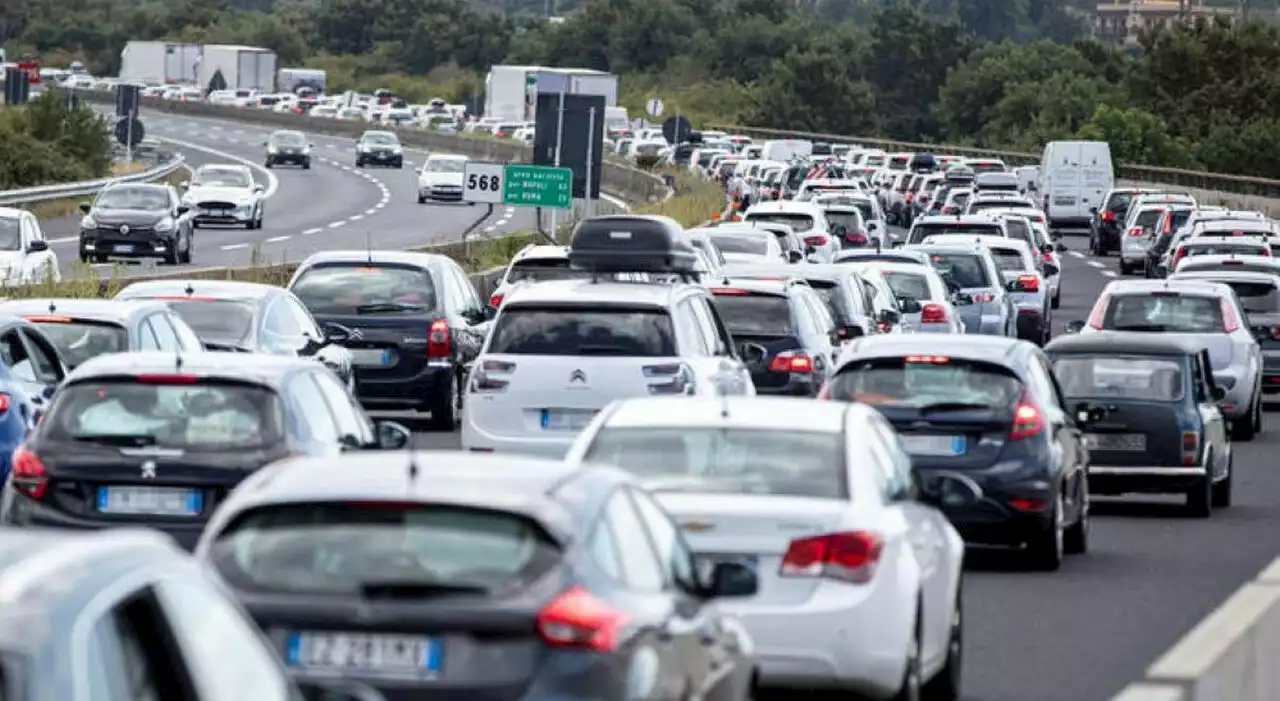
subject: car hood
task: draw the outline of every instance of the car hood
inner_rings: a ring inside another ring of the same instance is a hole
[[[100,225],[107,225],[151,226],[169,217],[169,212],[159,212],[152,210],[113,209],[95,209],[90,216]]]
[[[243,188],[208,186],[193,186],[186,192],[186,199],[195,202],[206,200],[214,200],[235,202],[250,201],[256,196],[251,189]]]
[[[420,181],[423,184],[436,185],[452,185],[460,187],[463,185],[463,173],[427,172],[420,175]]]

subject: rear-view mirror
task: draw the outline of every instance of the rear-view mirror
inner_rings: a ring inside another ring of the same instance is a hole
[[[1067,323],[1065,327],[1065,333],[1072,334],[1081,332],[1085,327],[1085,322],[1081,320],[1075,320]]]
[[[1091,207],[1090,206],[1089,211],[1091,214],[1095,214],[1099,211],[1097,207]]]
[[[841,342],[864,336],[864,330],[858,325],[844,325],[836,328],[836,334]]]
[[[460,315],[468,324],[473,325],[480,324],[487,320],[487,316],[484,308],[468,308],[461,311]]]
[[[899,322],[901,318],[901,314],[897,311],[889,309],[885,309],[880,312],[877,319],[880,323],[887,324],[895,324]]]
[[[1023,287],[1022,283],[1017,278],[1006,281],[1004,285],[1004,289],[1009,292],[1021,292]]]
[[[708,595],[712,598],[728,598],[752,596],[757,593],[759,585],[755,569],[741,562],[718,562],[713,567],[707,589]]]
[[[375,426],[378,448],[382,450],[398,450],[403,449],[408,445],[412,435],[411,431],[401,424],[390,421],[378,421]]]
[[[972,295],[962,292],[957,292],[952,294],[952,303],[958,306],[969,306],[974,303]]]
[[[77,206],[81,212],[85,214],[89,214],[91,210],[92,206],[90,202],[82,202]]]
[[[1060,253],[1068,251],[1068,247],[1064,243],[1060,242],[1053,243],[1053,251]]]
[[[921,481],[918,496],[918,500],[942,509],[970,506],[981,502],[985,497],[983,490],[974,480],[964,474],[951,472],[935,472],[931,471],[927,478]]]

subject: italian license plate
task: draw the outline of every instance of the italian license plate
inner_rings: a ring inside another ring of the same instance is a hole
[[[389,349],[351,349],[349,352],[352,358],[352,362],[357,365],[371,367],[385,367],[393,364],[393,352]]]
[[[900,439],[903,447],[906,452],[913,455],[954,457],[964,455],[966,448],[966,438],[962,436],[920,436],[902,435]]]
[[[544,430],[583,430],[597,412],[585,410],[568,410],[542,409],[541,414],[541,425]]]
[[[1055,205],[1073,205],[1076,201],[1074,197],[1055,197],[1053,201]]]
[[[135,249],[134,245],[117,244],[119,245],[115,245],[113,249],[115,253],[132,253]]]
[[[99,488],[97,499],[98,510],[103,513],[126,515],[195,516],[201,514],[203,503],[203,493],[198,490],[176,488],[111,486]]]
[[[441,666],[442,648],[440,641],[420,636],[377,634],[312,632],[296,632],[288,635],[285,646],[285,661],[288,666],[295,669],[336,673],[360,673],[391,677],[414,678],[433,678],[438,675]]]
[[[1092,450],[1127,451],[1144,451],[1146,447],[1144,434],[1087,434],[1084,436],[1087,447]]]

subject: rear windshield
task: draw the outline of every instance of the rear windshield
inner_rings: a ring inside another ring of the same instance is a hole
[[[417,267],[383,266],[375,267],[357,263],[349,265],[327,265],[308,268],[291,286],[291,290],[313,314],[332,314],[336,315],[425,313],[435,309],[437,304],[435,288],[429,271]]]
[[[1190,218],[1194,210],[1190,209],[1178,209],[1173,211],[1171,218],[1171,223],[1170,227],[1172,231],[1176,231],[1182,228]]]
[[[249,302],[229,300],[168,300],[168,304],[196,334],[202,341],[235,343],[245,340],[251,335],[254,324],[255,306]]]
[[[128,351],[128,338],[126,330],[121,326],[115,324],[81,321],[76,322],[36,322],[35,324],[60,352],[68,367],[76,367],[88,360],[100,355]]]
[[[1184,255],[1190,257],[1208,255],[1229,255],[1233,254],[1244,255],[1268,255],[1270,250],[1267,245],[1259,243],[1230,243],[1226,242],[1208,243],[1195,242],[1182,245]]]
[[[1149,229],[1155,226],[1162,216],[1165,210],[1161,209],[1147,209],[1138,213],[1134,221],[1134,225],[1145,229]]]
[[[1023,384],[1005,367],[990,363],[927,355],[868,359],[846,364],[830,383],[830,398],[840,401],[851,401],[918,409],[936,405],[957,403],[978,405],[994,410],[1012,408],[1022,396]]]
[[[480,593],[531,581],[559,561],[559,551],[540,528],[522,516],[499,511],[426,505],[330,503],[280,505],[257,509],[238,520],[213,543],[209,554],[218,572],[236,589],[362,595],[366,597],[394,594],[396,585],[408,592],[419,586],[417,596],[430,596],[434,586],[442,593]]]
[[[1019,251],[1004,248],[991,248],[990,250],[998,268],[1002,271],[1024,271],[1029,269],[1022,255]]]
[[[732,335],[790,335],[795,331],[789,301],[786,296],[755,294],[734,294],[715,292],[715,303],[722,320]]]
[[[834,319],[839,320],[847,319],[850,315],[845,310],[845,301],[841,289],[836,283],[824,280],[808,280],[810,285],[824,303]]]
[[[828,210],[825,214],[826,219],[829,227],[834,231],[840,228],[847,232],[860,232],[862,229],[861,222],[861,218],[857,212],[840,212]]]
[[[815,224],[814,218],[808,214],[800,213],[748,213],[744,219],[749,222],[770,222],[783,224],[791,226],[794,231],[801,233],[811,230]]]
[[[1003,237],[1004,233],[997,224],[951,224],[929,223],[927,224],[919,224],[912,228],[909,238],[909,243],[918,243],[930,236],[956,235],[981,236],[994,236]]]
[[[1006,220],[1006,226],[1011,238],[1025,242],[1030,245],[1035,246],[1034,236],[1029,226],[1023,221],[1011,218]]]
[[[194,450],[258,449],[274,446],[283,440],[281,407],[277,395],[268,389],[257,385],[221,383],[148,384],[125,380],[109,380],[100,382],[81,382],[64,387],[58,392],[58,400],[41,425],[42,436],[52,441],[93,443],[127,447],[163,447]]]
[[[1116,212],[1127,210],[1129,205],[1135,197],[1135,193],[1129,192],[1113,192],[1110,196],[1104,208],[1104,209]]]
[[[1245,312],[1266,313],[1276,312],[1280,308],[1280,295],[1275,284],[1271,282],[1256,282],[1232,280],[1218,280],[1234,290]]]
[[[837,432],[825,433],[789,430],[697,428],[620,428],[604,427],[596,436],[586,455],[588,461],[614,465],[631,472],[656,491],[710,492],[843,499],[848,498],[848,488],[842,472],[844,462],[841,435]]]
[[[620,307],[600,308],[564,307],[535,307],[523,306],[506,307],[499,315],[491,334],[488,352],[495,354],[566,356],[581,355],[639,357],[667,357],[675,355],[675,344],[671,318],[665,310]]]
[[[883,272],[883,276],[888,282],[896,297],[913,299],[919,301],[932,300],[932,295],[927,276],[901,272]]]
[[[1172,293],[1156,295],[1127,295],[1112,298],[1103,321],[1103,329],[1120,330],[1189,333],[1212,333],[1224,331],[1221,301],[1215,297],[1187,295]]]
[[[976,255],[968,254],[935,253],[930,255],[930,260],[933,267],[942,275],[951,278],[960,288],[981,288],[993,286],[982,258]]]
[[[767,254],[769,249],[767,240],[759,236],[752,236],[723,234],[721,235],[712,235],[711,240],[722,253],[739,253],[763,256]]]
[[[990,209],[1007,209],[1011,207],[1026,206],[1021,202],[1002,199],[996,200],[978,200],[970,203],[968,209],[969,213],[975,213]]]
[[[1065,396],[1073,398],[1119,398],[1136,400],[1177,401],[1182,399],[1184,391],[1183,364],[1178,360],[1165,358],[1082,356],[1073,354],[1055,359],[1053,363],[1055,375]]]

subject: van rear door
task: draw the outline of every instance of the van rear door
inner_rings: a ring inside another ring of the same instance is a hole
[[[1080,145],[1073,142],[1057,142],[1049,145],[1046,151],[1047,162],[1042,164],[1042,168],[1048,179],[1045,195],[1048,199],[1047,213],[1051,221],[1070,218],[1078,216],[1080,195]]]

